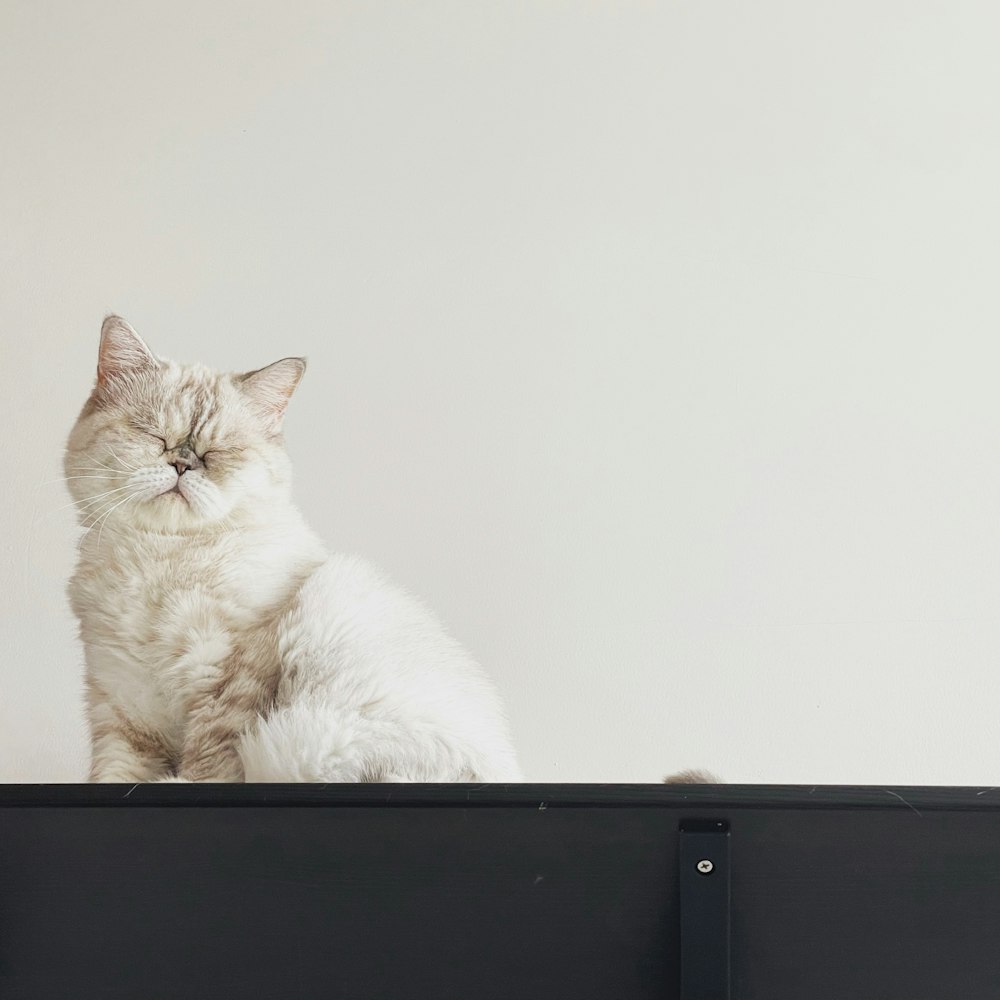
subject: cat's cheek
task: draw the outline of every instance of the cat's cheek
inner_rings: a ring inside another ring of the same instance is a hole
[[[226,498],[231,508],[254,509],[267,502],[275,485],[267,470],[258,464],[247,466],[225,479],[220,491]]]

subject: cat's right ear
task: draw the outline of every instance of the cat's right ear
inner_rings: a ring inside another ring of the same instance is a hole
[[[280,360],[265,368],[236,376],[235,381],[254,411],[262,418],[269,432],[279,434],[289,399],[306,369],[306,359],[301,357],[293,357]]]
[[[130,383],[133,379],[155,373],[159,367],[157,359],[131,326],[121,316],[109,315],[102,324],[97,373],[97,392],[110,397]]]

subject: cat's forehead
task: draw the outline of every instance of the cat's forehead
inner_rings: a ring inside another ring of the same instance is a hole
[[[159,421],[165,430],[198,433],[223,429],[238,421],[242,413],[237,393],[229,376],[198,366],[183,366],[171,363],[162,372],[148,401],[153,411],[150,415]]]

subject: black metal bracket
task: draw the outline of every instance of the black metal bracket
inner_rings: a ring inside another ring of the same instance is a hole
[[[680,942],[680,1000],[730,1000],[730,840],[728,823],[720,820],[686,820],[681,822],[679,840]]]

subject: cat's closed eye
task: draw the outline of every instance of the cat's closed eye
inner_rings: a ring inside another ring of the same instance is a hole
[[[141,424],[133,423],[132,425],[133,429],[151,439],[160,443],[165,452],[168,446],[165,438],[155,430]]]
[[[219,457],[226,457],[235,456],[246,450],[245,447],[233,445],[225,446],[220,444],[211,446],[204,451],[203,455],[211,455]]]
[[[236,456],[239,450],[235,448],[213,447],[199,454],[199,456],[206,466],[210,468],[213,464],[217,465]]]

